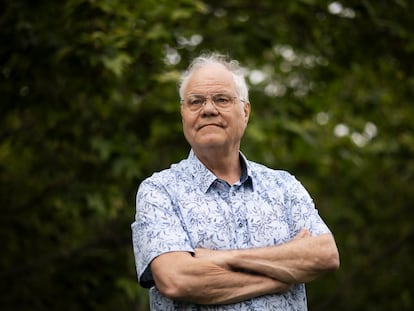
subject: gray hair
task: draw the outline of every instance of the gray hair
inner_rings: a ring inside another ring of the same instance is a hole
[[[203,54],[197,57],[192,61],[187,70],[182,73],[178,86],[180,98],[183,99],[184,95],[184,91],[192,74],[197,70],[207,65],[214,64],[221,64],[231,72],[236,86],[236,90],[239,96],[242,101],[247,102],[248,100],[248,87],[246,83],[242,68],[237,60],[231,60],[228,56],[214,52],[216,53]]]

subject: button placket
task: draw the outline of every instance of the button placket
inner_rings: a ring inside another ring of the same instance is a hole
[[[233,186],[230,190],[230,197],[232,200],[232,206],[236,207],[234,208],[236,227],[238,229],[242,229],[244,226],[244,220],[242,216],[243,215],[241,203],[239,199],[237,199],[237,192],[236,192],[238,188],[234,187]]]

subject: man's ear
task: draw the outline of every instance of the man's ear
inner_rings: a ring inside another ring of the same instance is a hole
[[[245,122],[247,125],[250,116],[251,106],[250,107],[250,102],[245,102],[244,104],[243,111],[244,109]]]

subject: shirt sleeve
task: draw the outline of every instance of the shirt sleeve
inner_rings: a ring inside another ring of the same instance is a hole
[[[132,236],[136,267],[138,276],[139,283],[144,287],[148,288],[154,286],[154,282],[150,267],[151,260],[164,253],[175,251],[184,251],[193,252],[189,238],[180,220],[179,214],[169,194],[164,187],[147,179],[139,187],[136,198],[136,210],[135,221],[131,224],[132,232]]]
[[[312,235],[316,236],[327,233],[332,233],[319,214],[317,209],[316,209],[313,201],[307,190],[304,187],[294,176],[290,175],[288,187],[288,197],[291,214],[291,222],[292,230],[295,236],[301,229],[305,228],[309,230]]]

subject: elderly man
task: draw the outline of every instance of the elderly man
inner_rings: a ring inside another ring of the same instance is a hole
[[[305,283],[314,279],[324,272],[337,269],[339,265],[339,256],[334,238],[315,208],[312,199],[302,185],[290,174],[284,171],[271,169],[246,159],[240,150],[240,142],[249,120],[250,106],[247,86],[237,61],[229,61],[221,54],[210,54],[197,57],[182,76],[179,91],[181,99],[181,112],[184,135],[191,147],[189,157],[163,171],[154,174],[142,182],[138,190],[136,204],[136,218],[132,225],[133,241],[138,277],[141,285],[150,288],[150,309],[156,310],[307,310]]]

